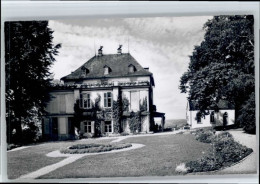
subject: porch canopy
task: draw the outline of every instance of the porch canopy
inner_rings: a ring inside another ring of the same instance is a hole
[[[165,120],[165,113],[159,112],[155,112],[157,111],[153,112],[152,113],[154,118],[158,118],[156,117],[161,118],[161,120],[162,132],[164,130]]]

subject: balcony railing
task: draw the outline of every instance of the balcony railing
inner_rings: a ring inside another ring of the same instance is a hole
[[[100,83],[82,84],[53,84],[51,87],[54,89],[69,89],[86,88],[94,88],[105,87],[122,86],[149,86],[150,84],[150,82],[148,81],[136,81],[134,82],[116,82],[104,83]]]

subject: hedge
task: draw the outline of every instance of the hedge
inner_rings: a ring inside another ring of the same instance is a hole
[[[132,145],[128,143],[123,143],[119,144],[80,144],[74,145],[64,149],[61,149],[60,152],[66,154],[76,154],[93,153],[104,152],[121,149],[131,147]]]
[[[191,161],[185,164],[187,168],[187,172],[204,172],[217,170],[224,167],[229,166],[241,160],[253,152],[253,150],[252,149],[242,145],[235,141],[231,134],[227,132],[223,132],[216,135],[211,131],[207,131],[199,130],[195,132],[196,139],[202,142],[207,143],[211,143],[212,147],[213,147],[212,152],[207,155],[203,156],[195,161]]]

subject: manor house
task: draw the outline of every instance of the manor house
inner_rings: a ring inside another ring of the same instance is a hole
[[[52,97],[46,108],[46,113],[43,119],[43,137],[47,140],[58,140],[73,139],[77,133],[74,129],[78,130],[79,134],[84,137],[103,136],[109,136],[114,134],[147,133],[154,131],[154,117],[160,117],[164,126],[165,118],[165,113],[156,112],[156,108],[153,102],[153,89],[155,85],[153,75],[148,68],[143,68],[130,53],[122,53],[121,44],[115,54],[103,54],[103,47],[101,46],[97,54],[77,69],[68,75],[61,78],[63,85],[58,85],[54,86],[50,93]]]

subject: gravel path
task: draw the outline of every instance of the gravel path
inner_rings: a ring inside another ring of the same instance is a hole
[[[244,160],[237,164],[219,171],[215,173],[218,174],[256,174],[257,172],[257,152],[258,152],[257,148],[259,145],[257,147],[257,140],[256,135],[253,135],[247,134],[242,131],[230,130],[229,132],[233,135],[234,139],[241,144],[253,149],[253,153],[244,159]]]

